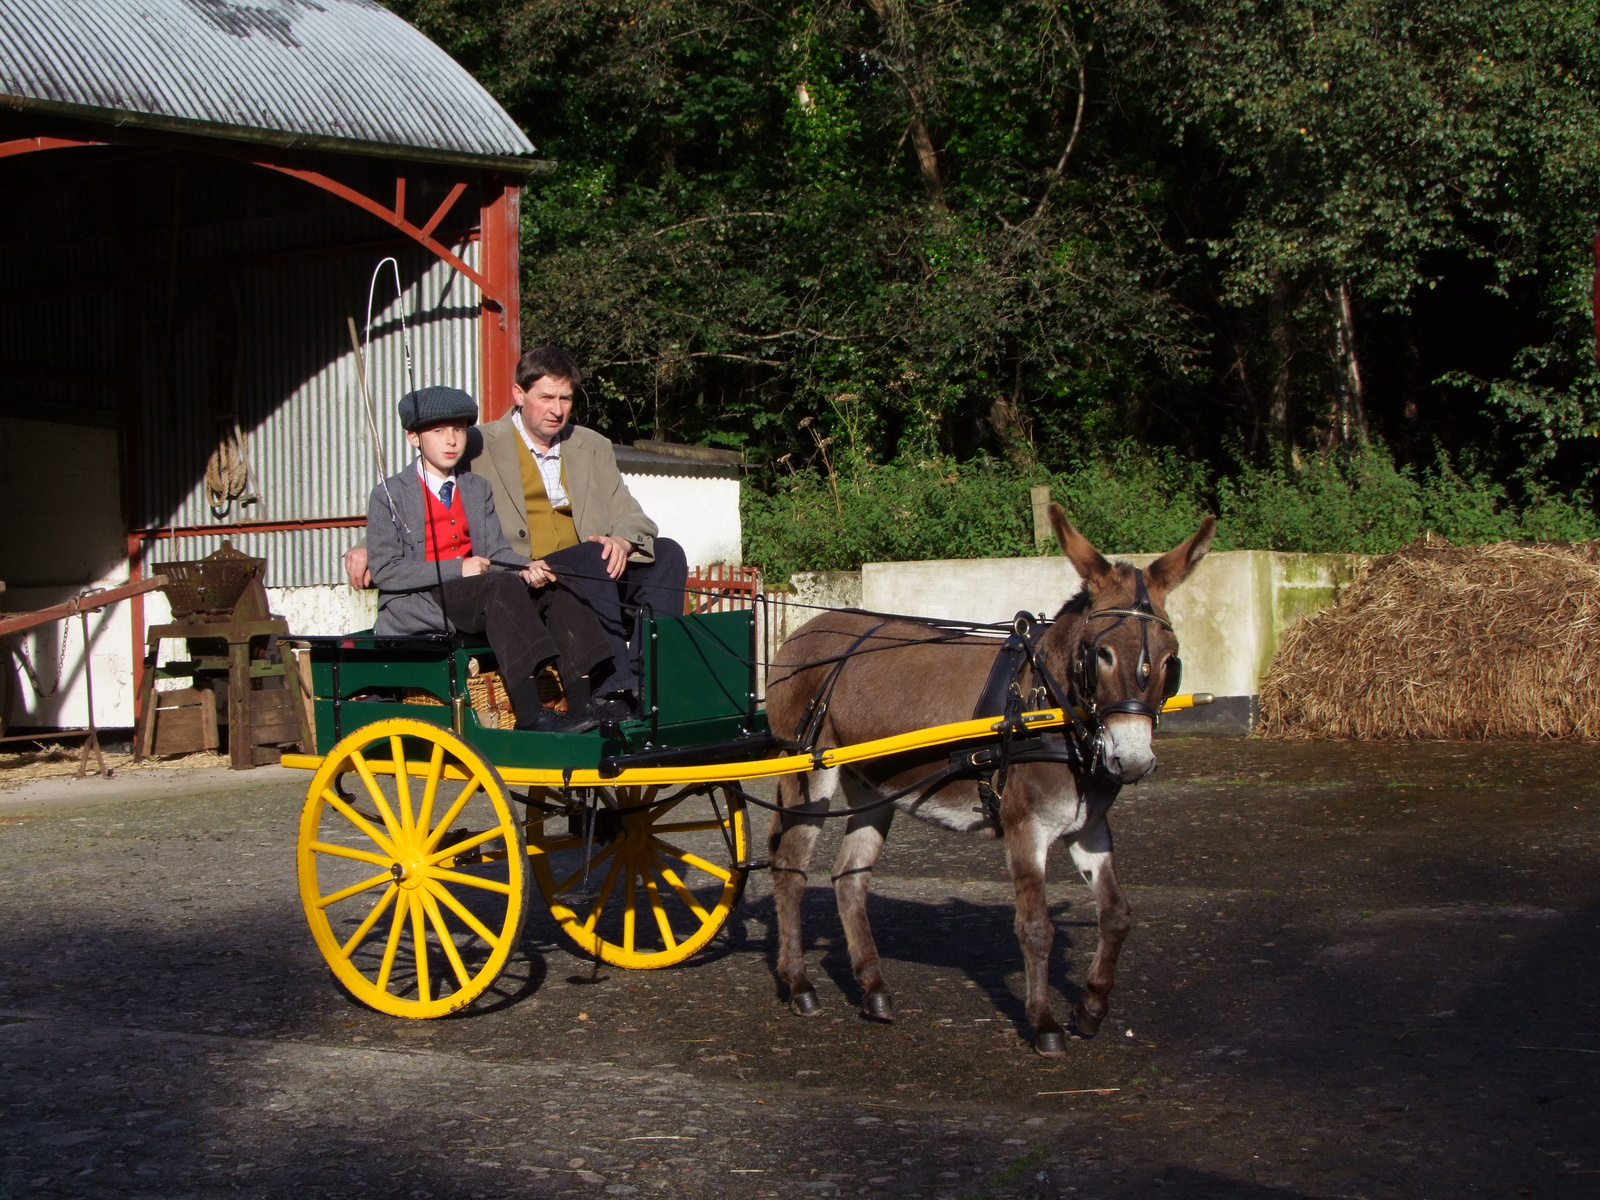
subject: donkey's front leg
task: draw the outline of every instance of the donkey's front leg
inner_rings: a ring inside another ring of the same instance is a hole
[[[1132,909],[1120,887],[1115,872],[1109,834],[1106,829],[1104,850],[1095,848],[1095,842],[1075,841],[1070,848],[1074,862],[1085,878],[1095,898],[1098,914],[1099,942],[1084,988],[1073,1008],[1072,1023],[1082,1037],[1094,1037],[1109,1010],[1108,997],[1114,985],[1116,965],[1121,946],[1132,925]]]
[[[1012,876],[1016,900],[1015,930],[1024,956],[1027,1017],[1034,1030],[1033,1046],[1040,1055],[1057,1056],[1065,1053],[1066,1033],[1053,1015],[1049,994],[1049,958],[1054,936],[1046,895],[1046,865],[1049,848],[1058,831],[1045,825],[1036,812],[1019,806],[1014,810],[1007,806],[1002,807],[1002,821],[1007,857]]]
[[[775,814],[768,844],[778,930],[777,976],[789,989],[789,1005],[796,1014],[806,1017],[820,1015],[822,1007],[816,991],[806,975],[802,939],[801,906],[807,880],[806,872],[821,825],[821,818],[792,815],[787,811]],[[839,772],[834,770],[781,778],[778,785],[778,803],[786,810],[827,809]]]
[[[865,909],[872,869],[880,854],[894,813],[893,806],[887,804],[849,818],[832,873],[839,914],[845,931],[854,977],[864,989],[860,1013],[869,1020],[888,1022],[893,1020],[893,1000],[881,973],[881,962]],[[864,781],[848,775],[844,779],[846,804],[855,807],[877,798],[877,790]]]

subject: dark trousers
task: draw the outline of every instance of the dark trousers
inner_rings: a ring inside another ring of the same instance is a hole
[[[604,682],[600,691],[637,690],[638,684],[634,661],[639,647],[628,650],[633,624],[625,609],[648,608],[654,616],[680,616],[684,611],[687,563],[683,548],[672,539],[657,537],[654,543],[655,557],[653,563],[629,563],[620,578],[614,581],[607,576],[603,554],[599,543],[582,543],[544,556],[544,560],[555,573],[560,588],[568,589],[595,613],[609,641],[615,670]]]
[[[587,695],[587,686],[581,678],[613,657],[613,648],[597,617],[581,601],[557,587],[544,587],[533,593],[518,575],[507,571],[490,571],[485,574],[448,581],[443,586],[443,606],[451,626],[465,634],[485,633],[509,692],[533,676],[542,666],[553,660],[568,695]]]

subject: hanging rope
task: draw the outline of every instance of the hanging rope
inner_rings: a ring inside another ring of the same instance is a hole
[[[212,308],[214,313],[211,393],[215,426],[218,431],[217,445],[208,457],[205,474],[207,498],[213,517],[220,520],[228,516],[235,502],[242,506],[259,501],[247,455],[247,440],[239,422],[239,401],[242,371],[241,305],[235,281],[229,277],[226,297],[214,294]]]
[[[230,431],[223,434],[222,438],[207,460],[205,475],[207,499],[214,516],[220,519],[227,515],[233,502],[243,497],[249,489],[250,470],[246,455],[248,441],[235,420]]]

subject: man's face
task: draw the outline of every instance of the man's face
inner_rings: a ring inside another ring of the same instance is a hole
[[[411,445],[419,451],[424,460],[440,474],[449,474],[459,461],[466,450],[468,426],[457,423],[443,423],[417,430],[407,431],[407,438]]]
[[[571,380],[545,375],[533,381],[526,389],[513,385],[513,398],[520,409],[523,426],[533,440],[546,449],[557,437],[570,420],[573,400],[573,386]]]

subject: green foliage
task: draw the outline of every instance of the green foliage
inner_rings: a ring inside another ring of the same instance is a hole
[[[853,569],[868,561],[1024,556],[1040,552],[1034,544],[1030,488],[1046,484],[1080,529],[1109,554],[1172,545],[1192,533],[1206,510],[1202,498],[1203,472],[1173,456],[1146,456],[1131,445],[1122,445],[1105,460],[1097,459],[1060,473],[1025,471],[988,459],[960,465],[942,460],[905,466],[863,467],[848,479],[800,473],[770,495],[752,487],[744,490],[745,561],[761,565],[775,579],[803,570]]]
[[[1600,520],[1594,513],[1592,499],[1579,494],[1563,496],[1535,490],[1520,507],[1508,499],[1506,488],[1478,469],[1460,473],[1443,454],[1420,476],[1409,467],[1397,467],[1392,456],[1380,446],[1365,446],[1350,454],[1328,453],[1307,460],[1300,470],[1243,468],[1236,477],[1219,481],[1219,547],[1306,551],[1388,553],[1430,531],[1463,545],[1498,540],[1578,540],[1600,537]]]
[[[1593,430],[1597,415],[1586,253],[1600,199],[1600,41],[1595,1],[1471,0],[1445,5],[1383,0],[1307,0],[1262,4],[1252,0],[1205,0],[1147,5],[1136,0],[1114,18],[1129,43],[1128,69],[1164,81],[1157,105],[1191,161],[1218,183],[1223,200],[1202,232],[1223,304],[1254,316],[1262,333],[1244,352],[1265,375],[1285,358],[1267,347],[1274,319],[1283,325],[1301,422],[1333,427],[1366,414],[1340,411],[1349,404],[1348,359],[1336,346],[1343,333],[1359,361],[1363,331],[1388,324],[1416,338],[1418,298],[1470,276],[1488,321],[1494,295],[1515,300],[1524,328],[1499,361],[1451,371],[1458,362],[1481,357],[1464,343],[1412,386],[1470,387],[1544,464],[1562,440]],[[1444,411],[1472,398],[1447,389],[1434,402]]]
[[[745,561],[760,566],[776,581],[798,571],[856,569],[864,562],[1019,556],[1056,552],[1054,545],[1034,546],[1029,488],[1045,483],[1076,526],[1106,554],[1165,551],[1193,533],[1206,511],[1211,482],[1195,464],[1123,444],[1107,457],[1090,460],[1062,472],[1022,471],[994,460],[861,468],[851,479],[799,474],[769,494],[750,487],[744,493]],[[1420,476],[1377,445],[1336,452],[1309,457],[1299,469],[1245,467],[1215,484],[1219,515],[1218,549],[1386,553],[1432,531],[1460,544],[1500,540],[1580,540],[1600,537],[1600,524],[1587,497],[1535,492],[1521,505],[1510,502],[1505,488],[1478,470],[1458,471],[1443,454]]]
[[[1430,524],[1475,531],[1577,528],[1592,518],[1575,506],[1600,468],[1600,382],[1592,347],[1589,242],[1600,205],[1600,0],[1094,0],[1066,6],[1041,0],[805,0],[777,8],[727,0],[388,0],[469,67],[519,121],[555,169],[534,178],[523,199],[523,340],[567,343],[594,372],[582,419],[621,440],[647,435],[744,449],[754,463],[849,480],[851,496],[875,495],[879,478],[915,490],[930,519],[947,523],[925,546],[1002,545],[979,497],[1049,475],[1082,491],[1085,512],[1126,486],[1135,511],[1196,512],[1202,492],[1261,544],[1382,546]],[[820,566],[917,536],[885,527],[817,545]],[[1129,442],[1177,472],[1170,490],[1140,505]],[[749,501],[777,512],[819,493],[815,482]],[[1105,536],[1123,537],[1125,521],[1106,500]],[[1436,456],[1474,466],[1458,479]]]

